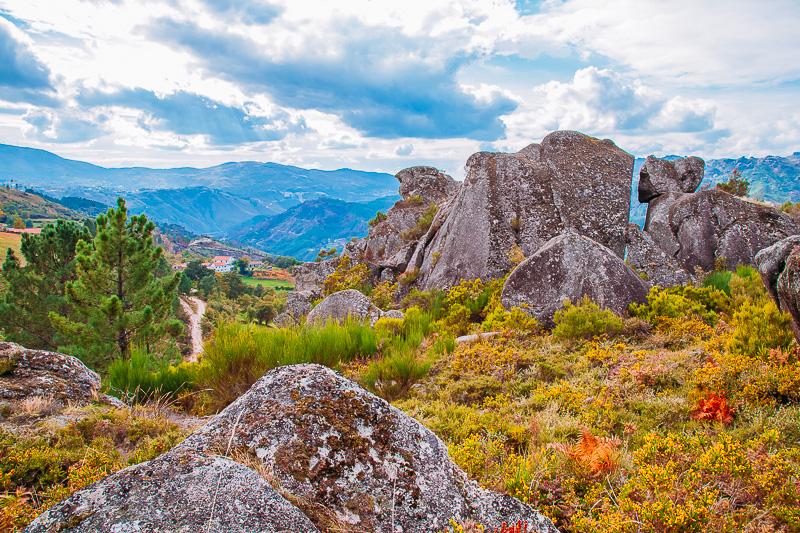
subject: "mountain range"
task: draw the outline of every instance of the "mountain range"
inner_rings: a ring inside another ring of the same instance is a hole
[[[192,232],[240,242],[273,253],[311,259],[321,247],[340,246],[352,237],[366,235],[368,221],[380,210],[386,210],[398,197],[396,179],[388,173],[362,171],[345,168],[330,171],[304,168],[274,163],[232,162],[205,168],[184,167],[163,169],[140,167],[110,168],[64,158],[44,150],[0,144],[0,184],[11,181],[61,200],[66,205],[95,215],[101,205],[112,205],[118,196],[125,196],[132,213],[145,213],[158,222],[180,225]],[[751,196],[773,202],[800,201],[800,151],[786,157],[776,156],[707,160],[704,187],[726,180],[736,168],[751,182]],[[639,169],[645,159],[637,158],[634,169],[631,209],[632,221],[643,225],[646,206],[638,203],[636,196]]]

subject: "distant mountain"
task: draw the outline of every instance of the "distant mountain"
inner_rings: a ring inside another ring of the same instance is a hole
[[[781,204],[787,201],[800,202],[800,151],[786,157],[770,156],[759,158],[718,159],[706,161],[705,177],[700,187],[711,187],[728,180],[734,169],[738,169],[741,173],[742,177],[750,181],[750,196],[756,199],[764,200],[777,204]],[[631,221],[643,226],[645,220],[647,205],[639,203],[637,194],[639,174],[644,158],[635,159],[631,203]],[[666,156],[666,159],[674,159],[680,156]]]
[[[305,260],[312,260],[321,248],[336,246],[340,248],[352,238],[365,236],[368,231],[368,221],[373,218],[378,211],[385,211],[398,200],[399,196],[390,196],[365,203],[345,202],[340,200],[325,198],[307,201],[284,212],[277,215],[256,217],[231,230],[228,236],[234,240],[273,253],[291,256]]]
[[[150,190],[127,194],[125,196],[130,211],[137,214],[144,213],[157,222],[164,223],[177,224],[197,234],[224,235],[227,230],[247,220],[260,215],[273,215],[283,211],[278,207],[253,198],[249,199],[234,195],[224,191],[202,187]]]
[[[311,199],[325,196],[353,202],[362,202],[397,193],[397,183],[393,176],[385,173],[360,171],[345,168],[331,171],[302,168],[274,163],[244,162],[231,162],[207,168],[183,168],[155,169],[142,167],[122,168],[108,168],[62,158],[47,151],[0,144],[0,184],[12,179],[25,185],[53,193],[82,197],[103,201],[102,194],[111,195],[121,192],[134,192],[151,189],[175,189],[191,187],[204,187],[220,190],[249,199],[261,200],[281,210]]]

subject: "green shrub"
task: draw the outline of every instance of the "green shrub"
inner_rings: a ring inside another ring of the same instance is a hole
[[[712,287],[727,294],[729,297],[731,293],[730,288],[730,283],[733,273],[727,270],[713,272],[707,275],[703,282],[703,287]]]
[[[191,364],[170,365],[167,357],[159,358],[136,348],[129,359],[117,359],[109,365],[107,386],[112,393],[128,400],[139,402],[149,400],[155,397],[167,394],[175,395],[180,392],[191,389],[194,382],[194,368]]]
[[[369,389],[388,400],[392,400],[401,396],[407,391],[411,385],[426,375],[432,363],[418,357],[414,350],[404,350],[390,355],[379,360],[373,361],[369,364],[363,376],[362,381]]]
[[[369,221],[369,225],[372,227],[376,226],[387,218],[387,215],[381,211],[378,211],[375,216],[374,218]]]
[[[212,408],[222,408],[248,390],[253,383],[268,371],[282,365],[305,363],[316,363],[335,368],[342,362],[348,362],[360,357],[373,356],[378,350],[376,332],[367,324],[350,320],[340,324],[331,322],[318,326],[284,328],[280,329],[234,323],[220,323],[213,337],[206,347],[197,375],[197,388],[213,390],[211,401]]]
[[[556,312],[553,320],[556,325],[553,331],[553,336],[562,340],[590,339],[603,334],[614,335],[623,329],[623,319],[609,310],[602,309],[585,295],[579,305],[574,305],[568,300],[564,303],[564,307]]]
[[[718,314],[729,308],[729,300],[724,292],[714,287],[696,287],[692,285],[686,285],[667,288],[653,287],[649,292],[646,304],[632,304],[630,308],[633,315],[655,324],[662,318],[681,318],[694,315],[711,325],[715,324],[718,318]]]
[[[752,356],[765,357],[771,349],[781,348],[786,349],[790,346],[794,338],[791,331],[791,320],[789,316],[779,310],[772,300],[765,300],[761,303],[752,303],[746,300],[739,309],[734,313],[731,324],[733,332],[727,344],[727,348],[731,353]]]
[[[435,203],[431,203],[425,211],[421,214],[416,223],[415,226],[405,231],[401,234],[401,238],[406,241],[414,241],[419,239],[427,232],[431,225],[435,216],[438,211],[438,207]]]

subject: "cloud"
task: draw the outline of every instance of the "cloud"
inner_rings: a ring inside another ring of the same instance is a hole
[[[572,79],[566,82],[552,81],[535,88],[526,117],[545,130],[573,129],[601,134],[611,134],[615,132],[639,133],[678,132],[700,132],[713,129],[716,107],[706,100],[692,100],[676,97],[670,98],[636,80],[629,80],[612,70],[588,67],[576,71]]]
[[[78,111],[70,110],[32,109],[21,118],[29,125],[27,136],[41,142],[66,143],[74,143],[85,142],[101,136],[105,133],[102,126],[107,118],[103,116],[91,117],[82,117]]]
[[[513,111],[518,104],[503,93],[493,92],[488,99],[471,94],[456,81],[459,69],[470,59],[463,53],[442,57],[426,52],[428,42],[410,37],[392,27],[367,27],[355,19],[329,21],[328,31],[316,36],[304,35],[299,45],[282,53],[270,53],[252,39],[223,31],[213,31],[188,22],[162,19],[148,30],[153,38],[169,40],[190,50],[209,75],[217,75],[255,91],[268,93],[278,104],[301,109],[316,109],[336,114],[353,127],[370,136],[382,138],[414,137],[427,138],[447,138],[464,137],[481,140],[493,140],[504,136],[505,127],[500,117]]]
[[[34,53],[24,34],[5,18],[0,17],[0,99],[15,102],[24,102],[29,101],[37,103],[51,99],[53,90],[50,71],[47,66],[38,59]]]
[[[285,112],[280,111],[270,115],[259,114],[255,106],[236,107],[226,105],[201,95],[181,91],[161,96],[152,91],[138,88],[134,89],[122,89],[111,92],[88,91],[79,95],[78,100],[82,105],[90,107],[122,107],[141,111],[145,114],[140,120],[140,126],[145,129],[166,130],[181,135],[205,135],[211,144],[220,145],[276,140],[284,138],[289,132],[299,132],[305,130],[305,124],[300,120],[294,120]]]
[[[414,145],[409,143],[398,146],[395,150],[395,154],[399,156],[408,156],[412,154],[414,150]]]
[[[203,0],[203,4],[214,14],[228,19],[235,19],[247,24],[267,24],[277,17],[282,11],[281,7],[258,0]]]

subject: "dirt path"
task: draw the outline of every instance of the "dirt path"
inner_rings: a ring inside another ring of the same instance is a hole
[[[206,303],[197,297],[193,297],[180,296],[180,303],[189,320],[190,337],[191,339],[192,353],[185,358],[186,361],[193,362],[197,361],[198,355],[202,353],[203,349],[203,342],[201,322],[206,310]]]

